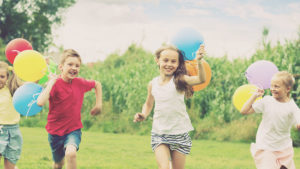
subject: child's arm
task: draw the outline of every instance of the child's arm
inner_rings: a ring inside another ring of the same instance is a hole
[[[95,84],[96,82],[95,89],[96,101],[95,105],[90,112],[91,115],[96,115],[100,113],[101,113],[102,109],[102,86],[100,82],[96,81]]]
[[[137,122],[144,121],[149,115],[153,107],[154,103],[154,98],[152,94],[151,93],[152,89],[152,85],[153,84],[149,83],[148,88],[148,93],[146,101],[143,106],[142,111],[142,113],[136,113],[134,117],[134,120],[132,121]]]
[[[252,109],[252,105],[257,98],[260,97],[264,94],[264,90],[262,89],[257,89],[257,90],[249,99],[243,106],[241,110],[241,114],[245,115],[247,114],[251,114],[255,112],[253,108]]]
[[[190,85],[195,85],[204,83],[206,80],[206,75],[202,62],[203,57],[205,53],[204,46],[205,45],[201,45],[196,54],[197,56],[198,70],[198,76],[191,76],[185,75],[184,78],[187,84]]]
[[[56,81],[56,79],[59,77],[55,74],[50,74],[49,76],[49,80],[46,87],[41,93],[37,99],[37,105],[39,106],[43,106],[49,99],[51,90]]]

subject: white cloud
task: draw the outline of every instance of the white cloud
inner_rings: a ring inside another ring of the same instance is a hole
[[[211,14],[211,12],[207,10],[200,9],[194,8],[189,8],[184,7],[180,8],[177,12],[176,11],[177,15],[190,16],[207,16]]]
[[[168,42],[175,35],[177,31],[183,27],[191,27],[197,29],[204,37],[208,54],[215,56],[222,56],[227,53],[229,57],[233,58],[240,57],[246,57],[252,54],[260,41],[263,27],[266,26],[270,28],[270,37],[276,40],[291,37],[295,37],[298,28],[300,15],[297,10],[300,6],[299,3],[287,5],[291,10],[287,13],[276,14],[266,11],[262,6],[252,3],[242,3],[236,0],[228,1],[205,1],[183,0],[177,0],[177,8],[174,13],[169,13],[170,17],[152,19],[152,13],[145,13],[147,7],[141,3],[135,3],[135,0],[126,1],[80,0],[68,11],[66,18],[65,25],[56,31],[59,37],[55,39],[56,44],[62,44],[66,48],[73,48],[79,52],[83,57],[83,62],[88,62],[105,59],[107,55],[115,51],[124,52],[131,43],[141,44],[144,48],[153,52],[164,42]],[[153,3],[157,12],[170,9],[159,9],[159,5],[160,1],[150,1],[145,0],[140,2]],[[183,4],[191,3],[192,7]],[[161,13],[154,13],[158,16]]]

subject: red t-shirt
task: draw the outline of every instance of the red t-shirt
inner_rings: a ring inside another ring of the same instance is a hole
[[[81,120],[81,111],[84,95],[84,93],[90,90],[95,87],[95,81],[91,80],[86,80],[82,78],[74,78],[71,83],[65,82],[62,78],[58,78],[52,89],[50,93],[49,104],[49,111],[47,121],[46,129],[49,134],[62,136],[83,127]]]

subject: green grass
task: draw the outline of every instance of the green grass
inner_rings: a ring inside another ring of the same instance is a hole
[[[82,140],[77,158],[78,169],[156,169],[157,167],[154,155],[150,146],[150,136],[143,136],[120,134],[110,134],[87,131],[83,131]],[[194,140],[192,150],[186,161],[186,169],[255,169],[255,167],[249,151],[250,143],[243,143],[221,142],[205,140]],[[52,159],[49,145],[47,139],[47,133],[45,129],[41,128],[28,128],[22,127],[21,129],[23,136],[24,142],[22,155],[17,165],[20,169],[50,169],[52,164]],[[300,159],[300,148],[295,149],[295,159]],[[300,166],[300,160],[295,160],[296,166]],[[1,163],[3,164],[3,159]]]

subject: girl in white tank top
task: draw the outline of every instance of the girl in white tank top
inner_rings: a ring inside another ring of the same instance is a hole
[[[206,79],[204,69],[202,63],[202,59],[205,52],[202,44],[197,52],[198,68],[198,76],[187,76],[182,52],[173,46],[164,46],[157,50],[155,61],[159,67],[160,75],[152,80],[148,85],[148,93],[146,101],[142,109],[142,113],[136,113],[134,117],[134,122],[139,122],[145,120],[149,115],[155,102],[155,105],[153,119],[151,142],[153,151],[155,152],[156,160],[160,169],[169,169],[171,165],[177,168],[184,168],[185,162],[185,155],[189,154],[191,146],[191,140],[188,134],[193,128],[189,117],[186,111],[186,107],[184,101],[184,96],[189,97],[193,96],[192,86],[199,84],[204,83]],[[169,158],[173,159],[170,165]]]

